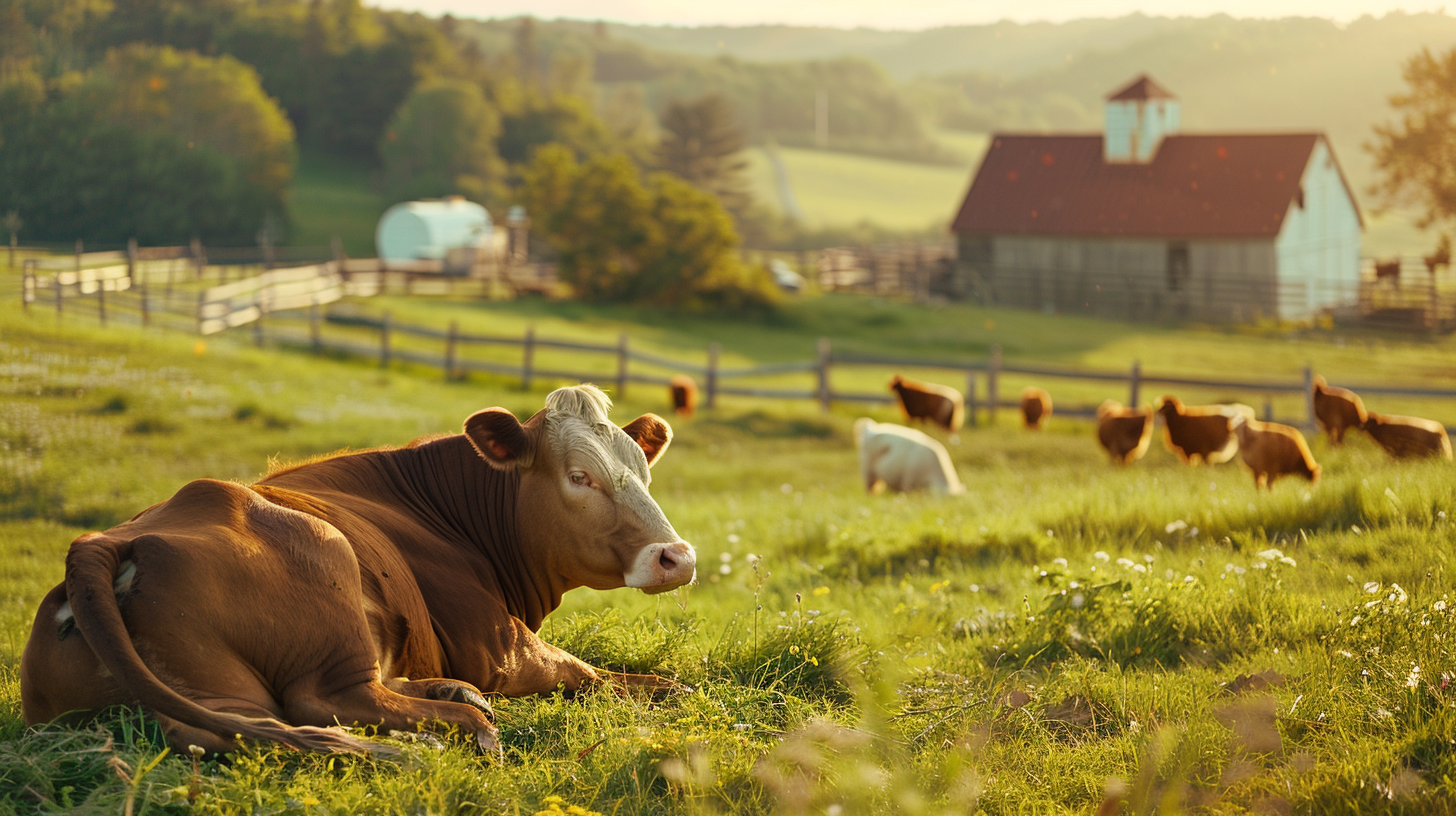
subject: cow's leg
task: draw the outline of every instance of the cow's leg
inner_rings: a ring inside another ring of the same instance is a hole
[[[402,677],[384,682],[385,687],[394,692],[407,697],[461,703],[473,706],[481,711],[489,718],[494,719],[493,709],[482,693],[472,685],[463,681],[447,678],[437,678],[421,680],[409,680]]]
[[[284,701],[286,714],[291,722],[325,726],[341,723],[378,726],[383,731],[413,731],[424,725],[439,722],[457,726],[474,737],[478,748],[484,752],[495,752],[500,750],[496,728],[480,709],[471,704],[409,697],[392,691],[378,681],[353,685],[335,693],[297,692]]]

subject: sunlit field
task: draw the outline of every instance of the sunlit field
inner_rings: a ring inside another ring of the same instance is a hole
[[[1456,472],[1450,463],[1394,464],[1362,436],[1338,451],[1312,439],[1325,478],[1258,491],[1241,465],[1184,468],[1156,442],[1146,459],[1126,469],[1107,464],[1085,422],[1055,417],[1044,433],[1023,432],[1009,417],[945,440],[968,493],[958,497],[865,495],[848,429],[861,408],[733,399],[674,424],[676,440],[654,472],[653,492],[675,527],[699,549],[698,583],[665,596],[575,590],[546,622],[546,638],[598,666],[671,675],[692,688],[654,703],[597,690],[580,695],[494,701],[505,755],[478,757],[461,742],[404,744],[396,759],[304,756],[258,746],[220,763],[170,755],[145,714],[120,710],[91,725],[22,727],[17,664],[40,596],[61,579],[63,554],[74,536],[119,522],[197,477],[255,480],[273,457],[284,460],[456,431],[468,413],[496,404],[527,416],[554,385],[480,376],[448,383],[435,371],[246,345],[246,334],[207,339],[23,314],[7,294],[0,312],[0,812],[405,813],[1152,813],[1426,813],[1456,810],[1454,608],[1449,606]],[[534,302],[489,305],[401,299],[361,305],[419,323],[469,322],[470,329],[602,340],[628,330],[641,348],[697,361],[706,342],[719,341],[738,363],[809,357],[818,335],[860,350],[972,358],[999,342],[1009,359],[1121,369],[1136,355],[1147,369],[1292,379],[1309,363],[1334,380],[1449,385],[1451,344],[1361,336],[1172,330],[957,307],[934,311],[858,298],[818,298],[786,306],[777,317],[754,323]],[[666,406],[659,389],[634,385],[614,412],[619,423]],[[843,389],[882,390],[889,370],[845,371]],[[1074,402],[1121,395],[1079,386]]]

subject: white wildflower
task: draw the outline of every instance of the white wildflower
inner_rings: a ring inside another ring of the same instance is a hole
[[[1378,582],[1370,581],[1372,582],[1366,582],[1363,586],[1364,591],[1368,593],[1373,594],[1380,592],[1382,585]]]
[[[731,544],[738,544],[741,540],[740,536],[735,533],[727,535],[727,541]]]
[[[1094,552],[1093,557],[1097,560],[1104,562],[1110,561],[1110,556],[1106,551],[1098,551]]]
[[[1189,526],[1187,522],[1181,519],[1179,519],[1170,523],[1165,526],[1165,533],[1170,534],[1182,531],[1187,530]]]

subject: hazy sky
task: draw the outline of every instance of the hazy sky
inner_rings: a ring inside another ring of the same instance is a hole
[[[1156,16],[1205,16],[1222,12],[1239,17],[1317,16],[1346,21],[1368,14],[1379,16],[1392,11],[1434,11],[1444,4],[1419,0],[1021,0],[1012,4],[1003,0],[753,0],[703,2],[699,0],[374,0],[371,5],[421,11],[435,16],[448,11],[460,17],[510,17],[528,13],[540,18],[568,17],[637,23],[682,25],[783,23],[801,25],[914,29],[944,25],[986,23],[1004,19],[1060,21],[1079,18],[1119,16],[1138,11]]]

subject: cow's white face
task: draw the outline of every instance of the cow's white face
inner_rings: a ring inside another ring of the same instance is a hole
[[[495,467],[517,469],[521,477],[520,524],[524,541],[548,548],[546,563],[569,585],[604,589],[629,586],[654,594],[680,587],[695,580],[695,549],[678,535],[648,491],[652,467],[669,445],[672,433],[666,422],[649,413],[620,428],[606,420],[607,397],[591,385],[559,389],[547,398],[547,408],[523,425],[504,409],[487,409],[466,420],[466,433],[485,459]]]

